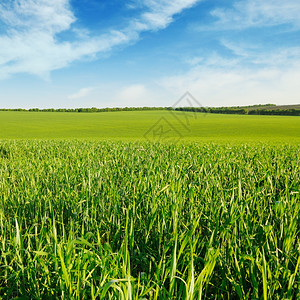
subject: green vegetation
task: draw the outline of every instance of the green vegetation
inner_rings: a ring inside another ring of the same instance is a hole
[[[256,142],[279,143],[300,143],[300,118],[285,116],[263,116],[208,114],[174,111],[124,111],[122,112],[92,113],[62,113],[46,112],[42,113],[26,112],[0,112],[0,139],[82,139],[105,140],[138,141],[145,140],[145,133],[148,140],[171,141],[178,138],[181,142],[231,142],[235,143]],[[166,140],[164,133],[169,133]]]
[[[28,297],[23,299],[243,299],[300,299],[300,243],[299,239],[300,213],[299,189],[300,175],[300,155],[298,146],[235,145],[231,146],[212,144],[169,144],[80,141],[7,141],[0,144],[0,290],[1,298]]]
[[[13,111],[34,112],[75,112],[86,113],[105,112],[126,111],[136,111],[163,110],[170,110],[173,108],[167,107],[128,107],[120,108],[122,107],[110,108],[99,108],[94,107],[90,108],[73,108],[75,109],[69,108],[62,108],[56,109],[52,108],[42,109],[37,108],[25,109],[20,108],[14,109],[3,109],[5,108],[0,109],[0,111]]]
[[[265,106],[256,107],[258,106],[249,107],[227,107],[211,108],[199,107],[201,108],[193,107],[184,107],[176,108],[175,110],[181,111],[194,112],[211,113],[224,114],[236,114],[247,115],[245,114],[254,115],[273,115],[296,116],[300,116],[300,106],[297,107],[299,108],[285,108],[269,107],[269,105],[265,105]]]
[[[300,109],[263,109],[259,109],[255,110],[251,110],[247,113],[249,114],[256,115],[278,115],[295,116],[300,116]]]
[[[207,113],[230,114],[236,114],[267,115],[275,115],[296,116],[300,116],[300,105],[287,105],[277,106],[274,104],[258,104],[260,105],[244,106],[222,107],[175,107],[177,108],[170,107],[128,107],[120,108],[122,107],[110,108],[98,108],[94,107],[90,108],[78,108],[70,109],[62,108],[56,109],[52,108],[44,109],[35,108],[29,109],[24,109],[20,108],[14,109],[0,109],[0,111],[12,111],[35,112],[75,112],[84,113],[107,112],[130,111],[156,111],[161,110],[173,111],[171,110],[181,111]]]
[[[300,150],[300,118],[285,116],[269,116],[209,114],[169,110],[121,111],[95,113],[0,111],[0,299],[226,299],[296,299],[300,297],[300,200]]]

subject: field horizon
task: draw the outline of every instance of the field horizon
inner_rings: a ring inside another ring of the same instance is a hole
[[[0,139],[4,140],[19,139],[77,139],[123,141],[135,141],[184,142],[206,142],[237,143],[258,142],[281,143],[300,143],[300,118],[293,116],[271,116],[210,114],[186,112],[154,111],[131,111],[96,113],[48,112],[37,113],[33,112],[9,112],[0,111]]]

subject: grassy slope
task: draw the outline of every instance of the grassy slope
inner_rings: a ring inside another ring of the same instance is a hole
[[[174,141],[179,137],[181,141],[226,142],[258,142],[262,141],[271,142],[300,142],[300,118],[296,117],[276,116],[252,116],[204,114],[180,113],[176,115],[167,111],[140,111],[136,112],[117,112],[95,113],[56,113],[0,112],[0,139],[55,139],[84,138],[100,140],[121,140],[125,141],[145,139],[144,134],[148,132],[147,138],[153,139],[154,125],[159,122],[155,129],[157,133],[161,130],[168,133],[168,139],[163,135],[156,134],[155,139]]]

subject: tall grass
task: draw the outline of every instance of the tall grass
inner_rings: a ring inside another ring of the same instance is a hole
[[[300,213],[299,189],[300,175],[300,154],[297,146],[222,146],[211,144],[195,145],[167,145],[140,143],[77,142],[9,141],[0,144],[0,294],[3,299],[22,297],[30,299],[258,299],[300,299],[300,246],[299,235]]]

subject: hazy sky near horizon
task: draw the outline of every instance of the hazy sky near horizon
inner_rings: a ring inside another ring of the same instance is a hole
[[[0,2],[0,107],[6,108],[93,107],[142,106],[172,106],[187,90],[204,106],[218,106],[241,105],[264,103],[287,104],[300,103],[300,1],[294,0],[133,0],[126,1],[105,0],[8,0]]]

